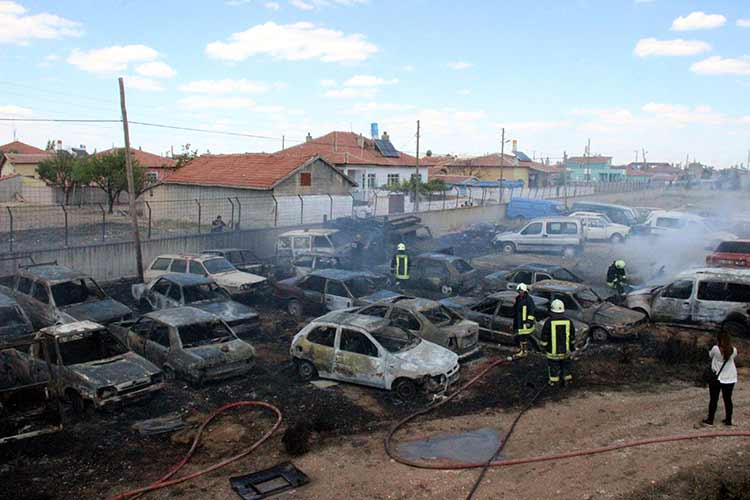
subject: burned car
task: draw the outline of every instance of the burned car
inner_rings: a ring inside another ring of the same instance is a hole
[[[489,295],[484,298],[464,297],[460,296],[448,298],[439,301],[444,305],[457,312],[463,317],[477,323],[479,327],[479,336],[482,341],[507,345],[515,345],[515,334],[513,330],[514,304],[517,292],[513,291],[501,291]],[[531,296],[535,305],[536,330],[532,337],[532,347],[540,349],[539,343],[544,320],[548,317],[549,300],[539,297]],[[584,349],[589,343],[589,327],[584,323],[572,319],[576,330],[576,342],[578,349]]]
[[[292,274],[298,277],[304,276],[314,271],[324,269],[351,269],[351,263],[349,258],[339,255],[311,253],[304,253],[299,255],[291,262]]]
[[[129,318],[132,312],[128,307],[108,296],[91,277],[85,274],[54,263],[25,266],[18,269],[10,288],[0,287],[0,291],[4,292],[15,298],[27,314],[35,328],[41,328],[50,325],[84,320],[88,320],[103,324]]]
[[[498,271],[485,276],[482,280],[482,289],[487,292],[505,290],[515,290],[517,285],[521,283],[529,285],[541,281],[552,279],[577,283],[583,283],[583,279],[576,275],[568,269],[559,265],[543,263],[528,263],[516,267],[510,270]]]
[[[384,301],[357,309],[356,313],[390,319],[392,324],[424,339],[447,348],[459,355],[459,360],[468,357],[478,352],[479,348],[478,338],[479,332],[479,325],[473,321],[468,321],[438,302],[431,300],[400,295]]]
[[[224,248],[222,249],[211,249],[202,251],[201,254],[206,255],[215,255],[224,257],[228,261],[238,270],[260,276],[269,277],[273,274],[271,266],[264,262],[251,251],[247,249],[233,248]]]
[[[110,325],[110,330],[131,350],[144,356],[162,369],[167,379],[180,378],[196,384],[247,374],[254,367],[255,349],[251,345],[237,337],[228,325],[217,316],[193,307],[186,306],[151,312],[134,321],[121,322]]]
[[[648,321],[645,314],[607,302],[591,288],[583,284],[554,280],[547,280],[533,284],[529,288],[529,293],[534,296],[541,297],[551,301],[558,299],[564,303],[566,316],[587,324],[591,332],[591,338],[597,342],[602,342],[611,338],[620,339],[637,337],[640,329]]]
[[[163,275],[147,284],[134,284],[131,288],[132,294],[135,300],[153,310],[158,310],[188,305],[216,315],[231,326],[234,332],[241,335],[259,328],[260,322],[258,313],[253,309],[243,304],[232,300],[228,294],[211,280],[202,276],[186,274],[170,274]]]
[[[33,327],[30,320],[15,299],[0,292],[0,344],[26,339],[30,339],[33,333]]]
[[[315,376],[393,390],[399,398],[407,400],[415,397],[420,389],[431,392],[444,391],[459,379],[458,355],[443,347],[421,339],[393,325],[390,320],[346,311],[334,311],[314,320],[293,337],[290,353],[296,364],[301,380],[312,380]]]
[[[447,296],[456,293],[466,292],[475,288],[479,282],[479,275],[473,267],[461,257],[440,253],[424,253],[413,258],[410,264],[410,278],[406,287],[435,291],[439,291],[443,295]]]
[[[748,325],[750,294],[750,269],[705,268],[687,271],[678,275],[665,285],[645,288],[629,293],[625,299],[625,305],[646,315],[651,321],[700,326],[704,329],[724,329],[734,335],[750,335]]]
[[[366,271],[350,271],[334,269],[323,269],[309,274],[300,278],[292,278],[277,282],[274,292],[274,298],[282,302],[291,316],[300,317],[306,312],[317,314],[326,311],[333,311],[366,304],[362,299],[380,290],[385,286],[387,278]]]
[[[37,333],[29,353],[18,351],[19,359],[34,379],[40,379],[52,373],[52,386],[57,397],[69,401],[76,412],[83,413],[88,407],[101,408],[150,396],[163,388],[163,374],[155,365],[136,353],[130,352],[102,325],[89,321],[81,321],[43,328]]]

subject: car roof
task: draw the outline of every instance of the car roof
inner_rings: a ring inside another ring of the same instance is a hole
[[[344,311],[333,311],[313,320],[313,323],[324,322],[328,322],[343,326],[347,326],[358,327],[368,331],[373,331],[389,324],[390,320],[378,317]]]
[[[577,206],[590,206],[606,208],[614,208],[632,210],[632,208],[627,206],[607,203],[598,202],[584,201],[576,201],[573,203],[573,207]]]
[[[705,219],[698,215],[686,212],[665,210],[655,210],[649,215],[649,219],[657,217],[667,217],[697,221],[702,221]]]
[[[436,252],[429,252],[427,253],[423,253],[416,256],[419,258],[427,258],[436,260],[440,260],[450,262],[458,260],[466,260],[459,256],[442,253]]]
[[[393,302],[394,307],[398,307],[412,311],[420,312],[433,309],[441,304],[438,302],[430,299],[420,298],[407,298],[409,299],[404,299]]]
[[[164,254],[157,256],[155,260],[160,258],[171,259],[180,259],[201,261],[223,257],[215,254],[204,254],[206,253],[199,254],[195,254],[183,253],[181,254]]]
[[[84,320],[58,325],[54,325],[46,327],[40,330],[41,333],[55,337],[63,337],[71,335],[96,331],[105,329],[105,327],[92,321]]]
[[[545,271],[549,272],[561,269],[565,269],[561,266],[556,264],[536,262],[531,262],[533,263],[522,264],[515,267],[511,269],[511,272],[521,270],[541,271]]]
[[[81,272],[75,270],[68,267],[55,264],[42,264],[20,268],[18,272],[21,275],[26,275],[38,279],[42,279],[48,281],[52,284],[69,281],[82,278],[88,278],[89,276]]]
[[[333,234],[339,232],[339,229],[316,228],[309,229],[292,230],[281,234],[280,237],[291,236],[305,236],[309,235],[316,236],[325,236]]]
[[[514,301],[518,293],[514,291],[510,290],[505,290],[490,294],[485,298],[496,299],[502,301]],[[535,305],[544,305],[550,301],[542,297],[538,297],[530,295]]]
[[[732,268],[696,268],[680,273],[674,277],[676,279],[695,278],[711,278],[720,280],[750,282],[750,269]]]
[[[567,281],[557,280],[544,280],[529,286],[531,291],[538,290],[545,290],[563,292],[569,292],[574,293],[583,289],[587,288],[587,286],[582,284]]]
[[[577,211],[570,214],[568,215],[576,217],[578,216],[595,217],[607,217],[603,214],[598,212],[582,211]]]
[[[338,269],[320,269],[314,271],[309,274],[311,276],[318,276],[323,278],[344,281],[359,277],[375,278],[379,276],[367,271],[354,271]]]
[[[201,275],[185,273],[168,273],[160,276],[158,279],[162,279],[184,286],[192,286],[212,283],[213,281]]]
[[[195,323],[211,321],[217,318],[214,314],[189,306],[159,310],[151,312],[144,315],[144,317],[166,324],[173,327],[180,327]]]
[[[223,252],[244,251],[248,251],[250,250],[239,248],[218,248],[216,249],[207,249],[202,251],[201,254],[210,254],[216,252]]]
[[[580,221],[577,217],[563,216],[545,216],[541,217],[535,218],[529,221],[529,223],[540,222],[573,222],[580,223]]]

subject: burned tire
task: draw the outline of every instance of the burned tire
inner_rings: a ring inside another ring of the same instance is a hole
[[[298,300],[294,299],[289,301],[287,305],[287,310],[290,315],[296,318],[301,318],[303,315],[303,307],[302,303]]]
[[[600,343],[606,342],[609,338],[609,335],[605,329],[600,327],[595,327],[590,331],[590,336],[593,342]]]
[[[516,248],[514,244],[510,242],[503,242],[500,244],[500,248],[503,254],[508,255],[514,254],[516,252]]]
[[[416,397],[417,393],[417,387],[414,381],[409,379],[399,379],[393,383],[393,390],[398,398],[404,401],[411,401]]]
[[[613,244],[620,244],[624,242],[624,240],[623,236],[618,233],[614,233],[610,238],[610,242]]]
[[[316,369],[312,363],[306,360],[297,360],[296,364],[297,366],[297,373],[301,381],[306,382],[317,379],[318,373]]]
[[[726,321],[722,326],[722,330],[727,333],[731,336],[736,337],[747,337],[750,333],[747,326],[741,322],[735,321]]]

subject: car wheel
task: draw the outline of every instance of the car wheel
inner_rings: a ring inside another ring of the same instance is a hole
[[[726,321],[722,326],[722,330],[730,335],[734,337],[747,337],[749,333],[748,327],[744,324],[737,321]]]
[[[303,307],[302,303],[298,300],[294,299],[289,301],[287,305],[287,310],[290,315],[297,318],[301,318],[303,315]]]
[[[447,285],[443,285],[441,288],[441,293],[446,296],[450,296],[451,295],[453,291],[452,287]]]
[[[618,233],[614,233],[610,238],[610,242],[613,244],[620,244],[624,242],[624,240],[623,236]]]
[[[566,258],[571,258],[575,257],[577,253],[577,249],[574,247],[570,246],[563,248],[563,256]]]
[[[306,360],[297,360],[297,373],[300,379],[304,382],[310,381],[316,379],[318,376],[317,370],[312,363]]]
[[[600,327],[596,327],[591,330],[591,338],[594,342],[601,343],[605,342],[609,339],[609,335],[605,329]]]
[[[501,249],[504,254],[509,255],[510,255],[516,252],[516,248],[514,244],[510,242],[505,242],[501,243]]]
[[[393,389],[399,399],[406,401],[412,400],[416,397],[417,391],[416,385],[413,380],[407,379],[399,379],[393,384]]]

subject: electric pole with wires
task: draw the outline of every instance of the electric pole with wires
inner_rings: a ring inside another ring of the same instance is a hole
[[[415,168],[414,191],[414,211],[417,212],[419,211],[419,188],[420,182],[419,159],[420,135],[420,120],[417,120],[416,143],[416,155]]]

